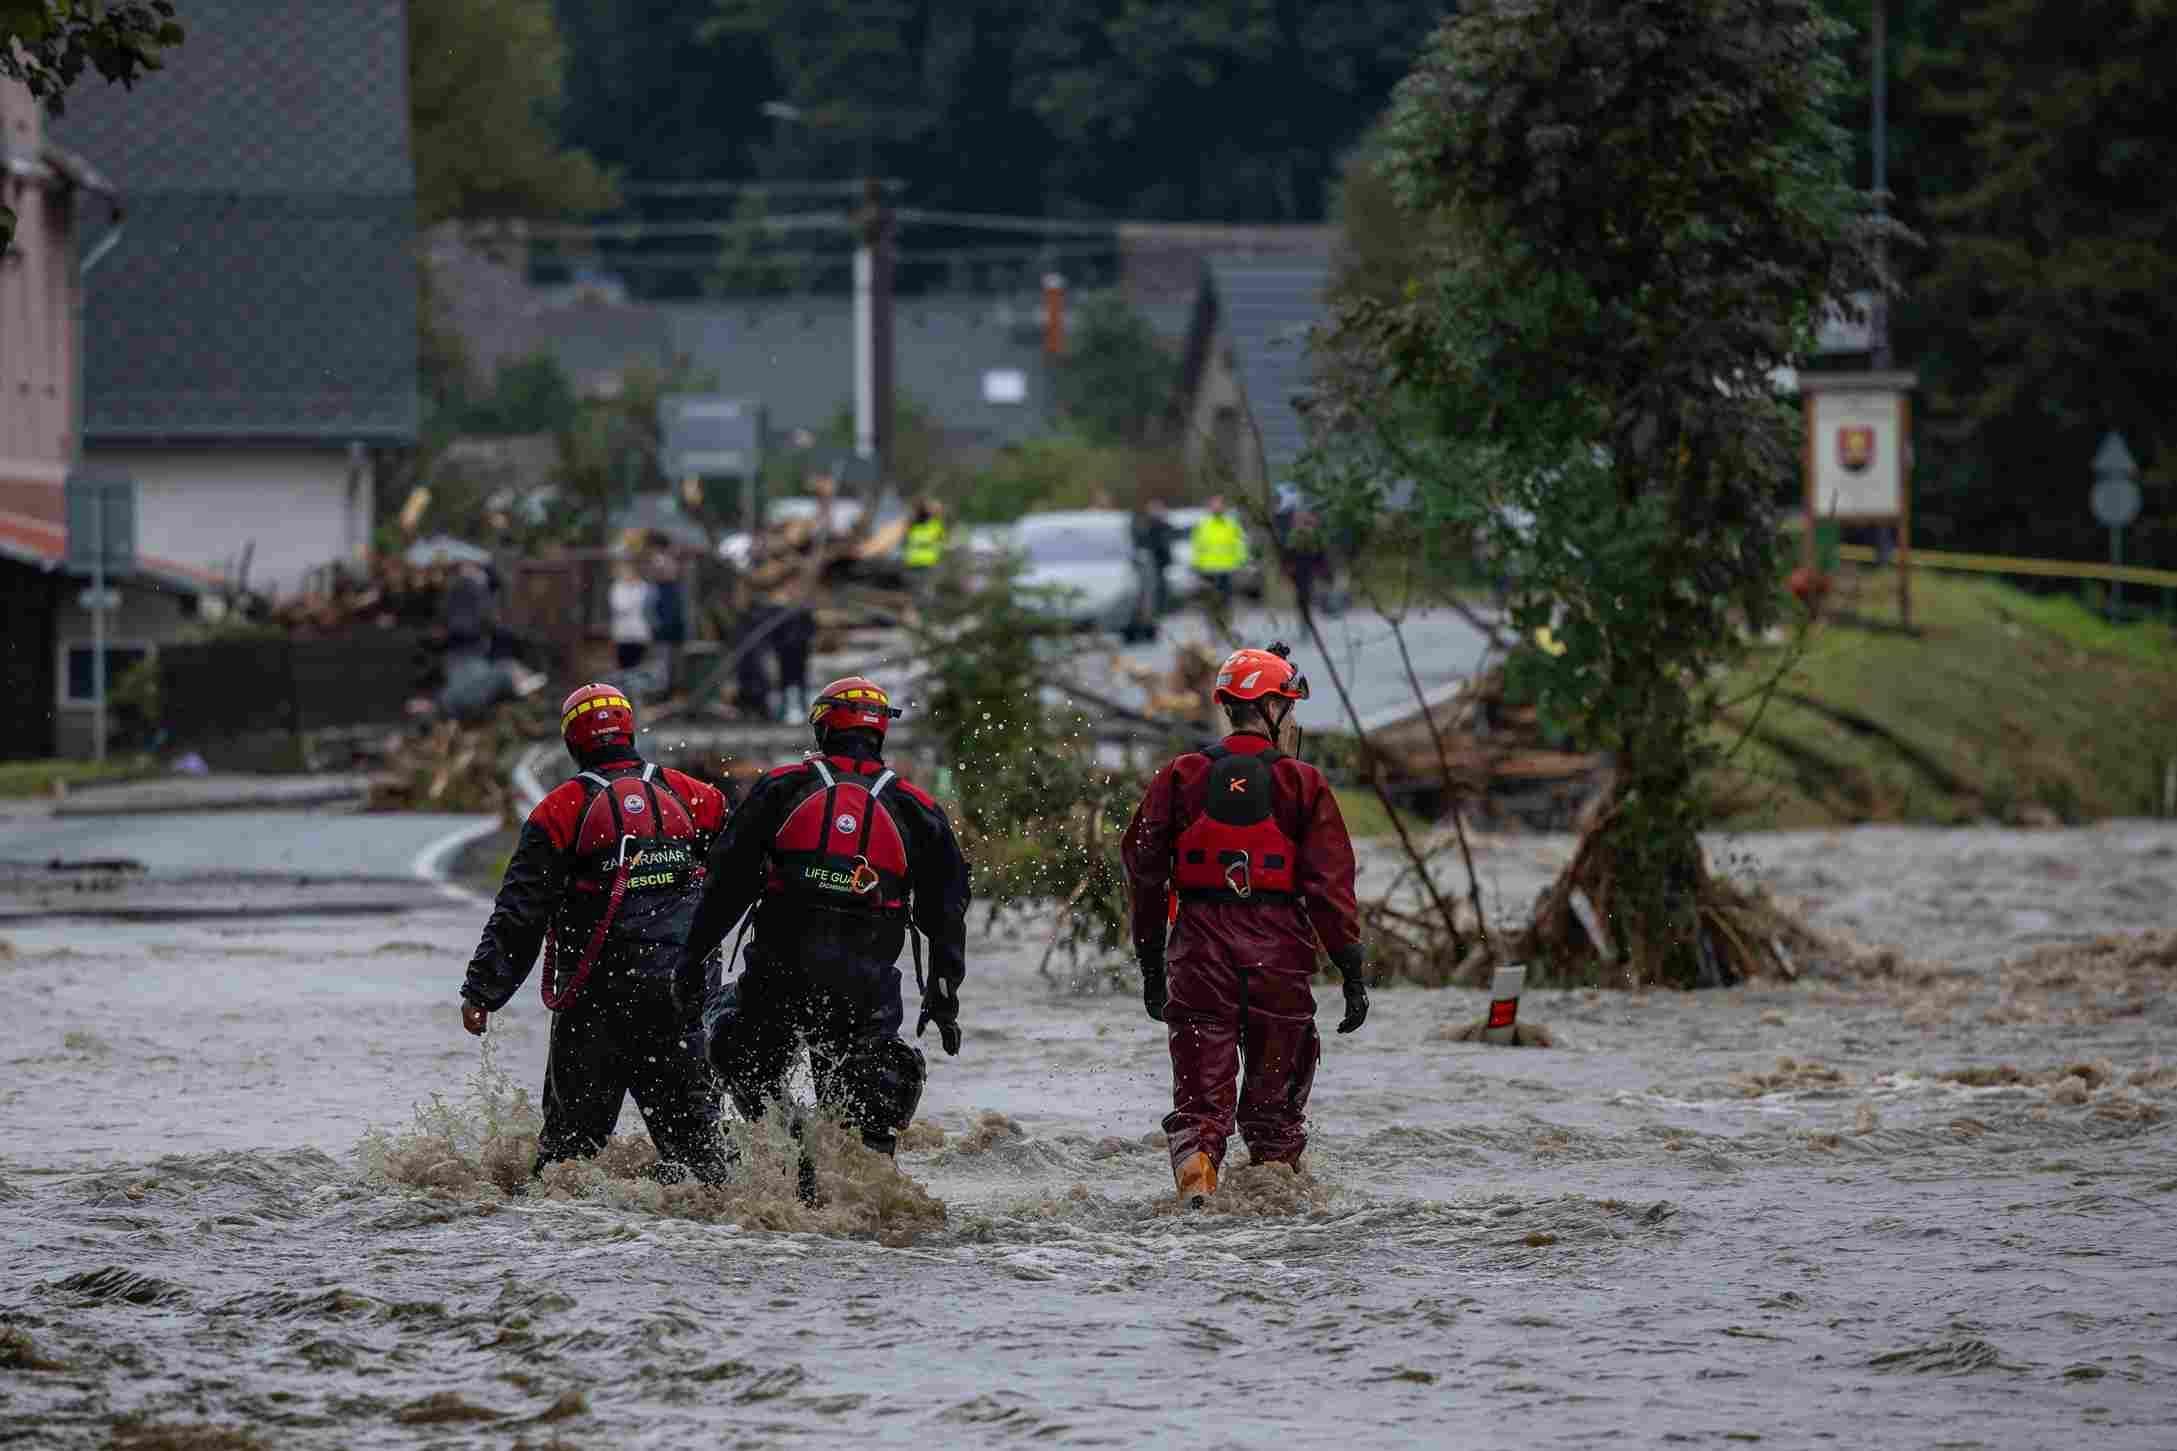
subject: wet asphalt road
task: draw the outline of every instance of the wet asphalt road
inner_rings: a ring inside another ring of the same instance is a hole
[[[136,861],[149,871],[218,871],[318,878],[386,878],[415,876],[420,856],[457,834],[489,819],[471,815],[418,813],[365,814],[335,808],[289,811],[178,812],[128,816],[45,817],[11,832],[0,852],[0,863],[45,864],[57,858],[64,861],[118,859]]]

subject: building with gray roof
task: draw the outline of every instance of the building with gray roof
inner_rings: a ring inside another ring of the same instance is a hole
[[[414,182],[407,114],[405,7],[397,0],[190,0],[185,43],[133,88],[80,86],[53,134],[107,174],[127,205],[124,237],[89,280],[86,316],[86,436],[90,461],[137,478],[143,548],[198,567],[231,572],[249,559],[249,584],[293,590],[309,570],[366,548],[373,515],[372,449],[413,443],[418,425]]]
[[[1191,467],[1216,473],[1250,494],[1285,481],[1308,441],[1303,406],[1311,384],[1309,331],[1329,318],[1326,294],[1332,275],[1332,259],[1327,252],[1269,257],[1212,256],[1203,263],[1171,414]]]

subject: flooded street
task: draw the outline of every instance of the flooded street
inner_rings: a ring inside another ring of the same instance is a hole
[[[1558,1046],[1520,1051],[1448,1040],[1483,1009],[1481,994],[1382,988],[1364,1032],[1336,1038],[1337,990],[1319,988],[1325,1042],[1306,1177],[1241,1169],[1203,1212],[1175,1213],[1156,1123],[1168,1104],[1164,1038],[1131,991],[1087,992],[1038,976],[1048,921],[973,918],[961,1058],[939,1055],[897,1179],[857,1150],[823,1143],[824,1210],[794,1205],[772,1133],[749,1130],[752,1182],[721,1192],[649,1184],[633,1143],[518,1198],[548,1025],[531,986],[494,1022],[488,1058],[459,1028],[455,991],[484,909],[460,900],[369,916],[10,923],[0,940],[0,1445],[133,1448],[834,1446],[857,1443],[1253,1446],[1775,1445],[2147,1448],[2177,1440],[2177,825],[2117,823],[2082,831],[1805,833],[1715,843],[1720,866],[1751,869],[1867,954],[1796,981],[1699,995],[1530,992],[1520,1007]],[[1508,912],[1528,901],[1567,846],[1561,838],[1497,838],[1480,850],[1487,896]]]

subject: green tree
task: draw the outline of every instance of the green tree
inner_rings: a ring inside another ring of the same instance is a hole
[[[2139,556],[2177,565],[2177,523],[2152,503],[2177,499],[2177,419],[2168,407],[2177,379],[2168,348],[2177,322],[2177,98],[2167,79],[2169,57],[2177,56],[2177,9],[2156,0],[1997,0],[1956,13],[1935,42],[1908,49],[1902,68],[1907,98],[1931,147],[1946,159],[1943,189],[1923,197],[1926,250],[1907,257],[1906,333],[1932,394],[1934,454],[1947,465],[1931,478],[1934,506],[1966,523],[1990,547],[2092,558],[2104,537],[2085,506],[2088,460],[2104,430],[2119,428],[2148,467],[2149,508],[2133,545]]]
[[[555,216],[599,210],[613,203],[612,183],[585,152],[562,148],[554,129],[561,98],[563,51],[550,0],[413,0],[408,7],[411,129],[420,224],[427,227],[445,220]]]
[[[130,87],[145,74],[162,68],[164,51],[181,45],[185,37],[172,0],[0,0],[0,79],[21,83],[52,115],[64,114],[66,93],[90,69],[108,82]],[[16,217],[13,210],[0,201],[0,250],[12,242]]]
[[[1341,153],[1373,122],[1391,85],[1404,73],[1443,5],[1413,0],[1310,6],[1286,0],[1053,0],[1035,8],[1035,22],[1023,39],[1015,96],[1051,129],[1057,143],[1047,189],[1095,206],[1164,216],[1295,222],[1322,219]]]
[[[1546,716],[1615,756],[1612,799],[1534,922],[1535,951],[1568,958],[1581,938],[1569,902],[1575,888],[1595,903],[1636,978],[1691,985],[1710,975],[1717,906],[1698,840],[1704,682],[1774,616],[1779,599],[1778,510],[1799,465],[1797,416],[1770,393],[1769,373],[1803,355],[1819,300],[1871,284],[1865,198],[1845,181],[1846,138],[1824,112],[1838,79],[1832,26],[1808,0],[1477,0],[1443,26],[1400,91],[1386,130],[1387,168],[1401,205],[1434,240],[1429,262],[1390,303],[1368,296],[1347,304],[1340,326],[1342,395],[1326,420],[1341,430],[1313,462],[1318,482],[1358,528],[1377,518],[1389,483],[1412,482],[1420,516],[1377,531],[1372,547],[1393,550],[1448,527],[1481,531],[1512,567],[1511,616],[1523,638],[1547,623],[1565,650],[1521,657]]]
[[[1064,416],[1094,442],[1140,444],[1157,428],[1170,402],[1174,363],[1146,320],[1114,292],[1091,297],[1076,313],[1072,340],[1056,372],[1056,395]]]

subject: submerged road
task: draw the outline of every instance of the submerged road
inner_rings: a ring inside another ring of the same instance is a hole
[[[839,1445],[1301,1447],[2165,1447],[2177,1422],[2177,991],[2177,825],[2118,822],[2088,831],[1815,832],[1718,843],[1719,860],[1759,871],[1822,926],[1898,952],[1804,966],[1801,981],[1698,994],[1530,991],[1520,1018],[1549,1024],[1557,1047],[1517,1051],[1451,1040],[1485,1008],[1479,993],[1382,988],[1362,1033],[1335,1037],[1336,991],[1323,996],[1307,1178],[1247,1169],[1236,1143],[1226,1185],[1202,1213],[1175,1214],[1157,1122],[1168,1101],[1164,1031],[1090,974],[1039,975],[1048,920],[974,917],[960,1058],[939,1056],[900,1170],[817,1135],[827,1209],[797,1206],[776,1132],[738,1127],[756,1168],[725,1192],[645,1183],[638,1136],[524,1194],[549,1021],[528,985],[481,1045],[458,1029],[454,993],[485,909],[443,900],[398,918],[0,926],[0,1442],[45,1448],[834,1447]],[[1517,910],[1565,857],[1563,838],[1492,838],[1476,846],[1491,909]]]

